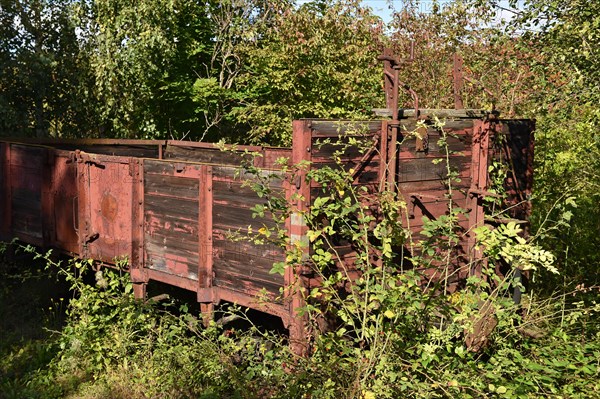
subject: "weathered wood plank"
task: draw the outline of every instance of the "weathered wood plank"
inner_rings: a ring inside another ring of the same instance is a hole
[[[280,279],[277,281],[260,279],[257,274],[251,276],[245,273],[239,273],[249,267],[241,262],[229,261],[225,262],[218,259],[213,267],[215,275],[213,282],[214,286],[221,286],[243,293],[250,295],[255,295],[264,289],[268,292],[275,296],[279,295],[280,288],[284,286],[283,276],[277,275]]]
[[[200,165],[184,162],[167,161],[151,160],[144,160],[144,174],[147,175],[153,174],[162,175],[168,175],[179,176],[177,171],[183,168],[186,170],[194,171],[199,173]]]
[[[251,208],[258,204],[267,204],[267,198],[258,196],[256,192],[251,187],[247,186],[240,182],[224,181],[213,181],[213,200],[215,204],[227,205],[232,207],[247,208]],[[280,188],[274,188],[271,196],[276,197],[282,197],[285,195],[285,191]]]
[[[446,192],[446,188],[443,180],[438,179],[436,180],[431,180],[412,182],[402,183],[398,183],[399,192],[404,193],[409,193],[430,192],[428,191],[438,192],[442,191]],[[459,189],[470,186],[470,182],[461,181]]]
[[[146,258],[145,266],[150,269],[160,271],[194,280],[198,280],[198,254],[175,248],[165,248],[165,246],[150,241],[145,244]]]
[[[208,148],[198,148],[179,146],[167,145],[164,155],[164,159],[174,159],[222,165],[239,165],[243,162],[251,161],[253,155],[230,151],[222,151],[216,148],[212,149]]]
[[[47,149],[42,147],[14,144],[11,145],[10,166],[17,166],[25,169],[41,171],[43,168],[46,161],[46,155]]]
[[[145,174],[144,179],[144,193],[156,196],[166,196],[178,198],[183,198],[197,201],[199,194],[199,179],[181,177],[164,175]]]
[[[341,138],[329,143],[321,142],[321,143],[317,140],[313,143],[311,151],[313,159],[316,158],[331,158],[334,156],[345,159],[353,159],[355,158],[359,160],[365,155],[374,144],[373,140],[370,138],[363,140],[357,145],[350,145],[346,143],[348,139]],[[374,157],[379,155],[376,151],[372,156]]]
[[[262,179],[267,179],[271,188],[283,188],[285,176],[282,171],[274,170],[261,170],[255,175],[246,171],[241,167],[213,166],[212,170],[213,172],[213,180],[240,182],[248,181],[251,182],[256,180],[258,175]]]
[[[414,181],[437,180],[446,178],[447,174],[446,158],[437,158],[441,161],[438,164],[434,163],[431,158],[417,158],[413,159],[400,159],[398,169],[398,177],[397,181],[400,183]],[[463,156],[451,156],[449,160],[451,169],[460,172],[465,172],[470,170],[470,159]]]
[[[144,204],[145,213],[151,212],[155,215],[166,215],[183,220],[190,221],[197,223],[199,211],[198,208],[198,200],[192,200],[184,198],[178,198],[153,195],[149,194],[145,195]]]
[[[446,137],[447,148],[450,153],[469,151],[471,146],[470,141],[471,141],[470,136],[462,134],[463,135],[452,136],[450,135]],[[438,131],[428,131],[428,156],[445,155],[446,151],[445,147],[438,145],[441,137]],[[408,151],[414,154],[423,154],[416,151],[416,137],[413,135],[406,135],[400,144],[401,151]]]
[[[181,241],[182,247],[187,245],[192,251],[195,244],[197,251],[198,241],[198,225],[187,222],[180,219],[173,219],[166,217],[157,218],[146,215],[145,220],[144,232],[146,236],[166,245],[178,247],[178,241]]]
[[[248,261],[248,264],[258,268],[262,268],[267,271],[271,269],[273,263],[285,260],[285,250],[279,246],[274,244],[266,244],[262,245],[246,241],[234,241],[220,238],[216,233],[213,237],[214,258],[237,259],[241,261]]]
[[[254,212],[250,209],[233,207],[220,204],[214,204],[213,209],[213,224],[214,228],[218,228],[224,230],[230,229],[235,230],[240,229],[243,231],[247,231],[247,227],[250,226],[255,230],[265,226],[269,228],[275,227],[276,223],[271,219],[268,216],[264,218],[253,218],[252,216]]]
[[[18,205],[13,201],[12,206],[11,218],[12,224],[12,232],[17,236],[24,234],[41,239],[43,235],[42,230],[41,203],[38,208],[32,208],[28,206]]]
[[[313,130],[313,137],[321,136],[322,137],[336,137],[341,135],[362,136],[375,133],[380,129],[382,123],[380,120],[360,121],[321,120],[312,120],[308,123]]]
[[[67,146],[61,145],[57,147],[62,149],[79,150],[91,153],[115,156],[123,156],[145,158],[158,158],[158,146],[156,145],[151,146],[115,145],[73,145]]]

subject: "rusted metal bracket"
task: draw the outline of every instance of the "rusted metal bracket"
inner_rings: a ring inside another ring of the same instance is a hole
[[[72,205],[73,223],[73,228],[77,235],[79,236],[79,214],[78,216],[79,210],[79,203],[78,196],[74,196],[72,201]]]
[[[90,157],[84,156],[82,158],[83,163],[89,165],[97,167],[101,169],[105,169],[106,167],[106,165],[96,160],[91,159]]]
[[[413,100],[414,108],[416,117],[419,117],[419,99],[417,94],[410,86],[399,79],[399,70],[402,64],[409,63],[414,61],[414,42],[411,42],[410,57],[405,59],[400,60],[393,56],[391,49],[385,48],[382,55],[378,57],[378,60],[384,62],[384,76],[388,79],[385,79],[386,103],[387,107],[392,110],[392,120],[390,126],[394,127],[395,124],[399,124],[398,116],[399,88],[401,87],[408,92]]]
[[[392,192],[396,192],[397,144],[400,131],[399,110],[398,104],[399,100],[399,88],[401,87],[408,92],[413,100],[415,117],[419,119],[419,99],[417,94],[409,85],[399,80],[399,71],[402,64],[414,61],[414,42],[411,42],[410,53],[409,58],[400,60],[393,56],[391,49],[387,48],[384,49],[382,55],[377,58],[384,63],[384,87],[386,95],[386,107],[392,111],[392,120],[387,122],[387,129],[391,129],[389,137],[390,142],[387,147],[388,153],[381,156],[388,156],[385,161],[388,166],[386,179],[387,189]],[[421,145],[422,149],[426,147]]]
[[[94,233],[93,233],[84,237],[84,245],[91,243],[97,240],[100,236],[100,234],[96,232]]]

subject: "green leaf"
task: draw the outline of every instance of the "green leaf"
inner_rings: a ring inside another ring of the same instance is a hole
[[[269,272],[269,274],[279,274],[283,276],[285,272],[286,267],[286,263],[284,262],[275,262]]]

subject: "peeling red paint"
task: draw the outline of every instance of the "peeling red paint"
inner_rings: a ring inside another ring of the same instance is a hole
[[[321,140],[342,141],[339,121],[302,120],[293,122],[293,148],[239,147],[237,152],[223,153],[212,144],[179,142],[93,141],[67,141],[45,142],[41,145],[0,141],[0,232],[3,238],[17,237],[36,245],[46,245],[109,264],[122,257],[128,257],[136,294],[143,297],[148,280],[159,281],[195,292],[205,311],[210,312],[212,305],[224,300],[255,308],[280,317],[290,330],[291,341],[301,350],[304,344],[303,320],[295,310],[303,304],[297,284],[318,284],[318,279],[310,277],[302,266],[286,268],[284,276],[269,273],[273,263],[286,260],[283,248],[242,241],[232,241],[230,236],[274,224],[269,218],[255,218],[253,207],[265,203],[243,181],[254,178],[235,164],[246,150],[261,153],[253,163],[280,177],[272,181],[273,190],[286,196],[293,212],[285,226],[293,242],[306,240],[307,227],[302,217],[318,194],[319,186],[305,181],[306,170],[293,180],[275,165],[278,158],[288,158],[287,165],[308,161],[313,169],[331,164],[331,147],[317,145]],[[354,170],[354,184],[367,189],[364,200],[368,203],[388,184],[392,185],[407,203],[406,225],[417,236],[423,224],[423,216],[435,218],[448,212],[449,201],[443,177],[446,163],[432,164],[433,159],[446,159],[437,145],[436,129],[428,128],[420,143],[408,133],[415,125],[415,119],[403,119],[392,129],[387,121],[365,121],[366,135],[372,138],[373,148],[365,154],[347,152],[344,167]],[[481,195],[488,189],[487,167],[491,159],[509,159],[517,168],[506,181],[514,216],[524,218],[528,217],[533,171],[533,123],[526,121],[480,120],[467,118],[448,122],[444,129],[452,133],[450,162],[461,179],[451,200],[469,213],[458,222],[467,230],[484,223]],[[351,268],[355,258],[350,249],[339,248],[345,265]],[[494,147],[488,139],[496,134],[505,137],[504,147]],[[472,239],[462,244],[466,253],[476,255]],[[155,154],[154,158],[127,156],[128,151],[145,154]],[[265,290],[269,303],[262,303],[254,297]],[[111,152],[119,155],[105,155],[108,145]]]

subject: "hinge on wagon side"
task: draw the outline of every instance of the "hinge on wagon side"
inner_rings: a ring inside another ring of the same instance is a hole
[[[102,169],[105,169],[106,166],[102,163],[98,161],[92,156],[89,154],[78,151],[76,151],[76,155],[80,161],[81,162],[87,165],[92,165]]]
[[[85,164],[95,166],[101,169],[104,169],[105,167],[105,165],[97,161],[96,161],[89,159],[88,160],[84,160],[84,162]]]

